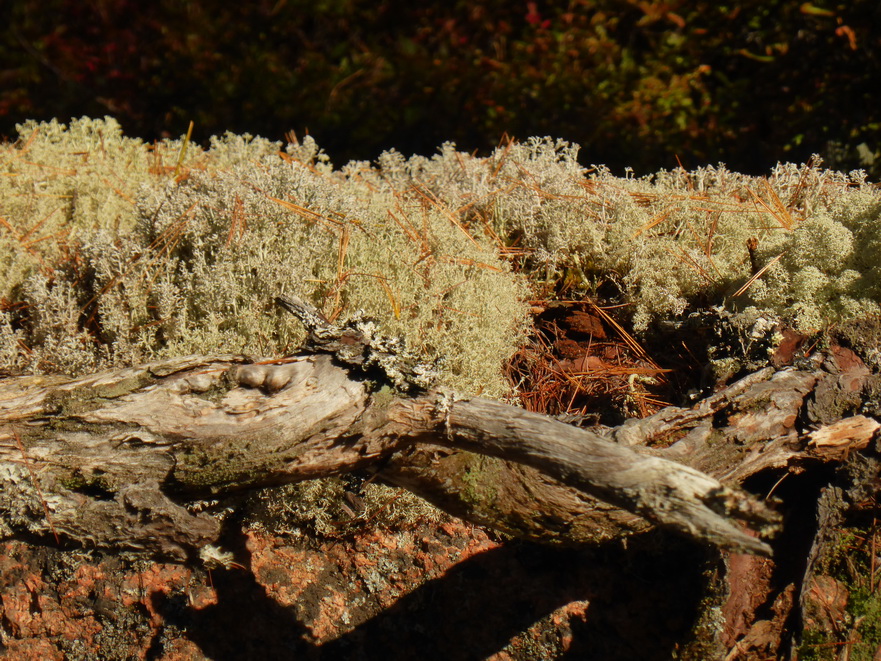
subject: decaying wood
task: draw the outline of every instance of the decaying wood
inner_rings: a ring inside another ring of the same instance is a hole
[[[0,533],[4,535],[60,536],[87,546],[149,551],[180,558],[218,539],[219,525],[210,515],[190,513],[185,504],[238,491],[371,468],[455,514],[534,538],[575,543],[618,536],[656,523],[727,548],[767,554],[769,546],[739,527],[746,523],[763,534],[775,525],[775,513],[736,487],[746,477],[768,467],[784,468],[798,462],[819,460],[795,421],[805,399],[822,377],[818,372],[764,370],[687,409],[667,409],[648,419],[632,422],[601,435],[486,399],[463,399],[418,385],[409,394],[367,377],[379,370],[394,384],[393,345],[373,353],[351,350],[365,339],[351,333],[341,340],[350,352],[340,360],[339,341],[313,333],[312,353],[259,363],[242,356],[187,357],[76,378],[28,376],[0,379]],[[427,372],[405,361],[404,381]]]
[[[812,371],[762,369],[688,408],[669,407],[648,418],[630,421],[603,434],[639,452],[686,464],[732,486],[764,471],[798,473],[820,462],[836,461],[866,446],[877,429],[874,419],[858,415],[831,424],[819,424],[819,418],[802,419],[802,410],[818,406],[818,389],[829,394],[840,387],[818,388],[821,384],[838,384],[842,377],[834,364]],[[456,515],[503,529],[515,535],[550,542],[598,542],[646,530],[647,520],[565,485],[533,467],[435,446],[420,445],[398,453],[380,472],[388,480],[409,489]],[[868,386],[869,376],[864,383],[847,383],[846,390]],[[544,516],[527,516],[530,511],[540,511]]]

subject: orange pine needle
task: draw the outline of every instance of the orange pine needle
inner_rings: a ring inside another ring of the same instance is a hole
[[[770,268],[784,256],[785,252],[775,257],[759,270],[739,289],[731,296],[738,297],[744,293],[748,288]]]

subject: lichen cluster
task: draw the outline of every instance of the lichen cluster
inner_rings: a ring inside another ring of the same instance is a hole
[[[186,160],[178,167],[179,141],[148,146],[124,137],[116,122],[83,119],[66,128],[56,123],[23,125],[19,143],[4,147],[0,199],[2,265],[0,283],[5,311],[0,314],[0,359],[13,369],[69,372],[192,353],[238,352],[269,356],[294,351],[303,337],[301,326],[275,308],[274,296],[289,293],[313,302],[329,317],[347,316],[359,309],[384,321],[386,335],[399,335],[429,359],[443,358],[447,384],[467,392],[503,393],[502,363],[522,339],[526,317],[526,287],[501,258],[493,237],[460,221],[461,212],[411,187],[397,188],[383,181],[382,173],[353,166],[335,172],[311,139],[287,147],[242,135],[216,138],[205,152],[190,145]]]
[[[690,308],[723,305],[736,313],[751,307],[780,317],[802,331],[816,330],[834,322],[878,313],[881,296],[881,266],[876,257],[881,239],[881,195],[860,170],[847,174],[821,169],[819,157],[808,165],[778,164],[767,177],[752,177],[730,172],[723,166],[659,172],[646,178],[616,177],[601,165],[586,169],[577,162],[578,148],[565,142],[536,138],[499,148],[487,158],[468,156],[446,143],[434,158],[414,157],[407,160],[393,151],[383,155],[374,174],[399,189],[416,184],[451,208],[461,209],[473,224],[483,226],[528,256],[524,264],[533,282],[566,282],[573,295],[612,291],[618,302],[628,303],[634,329],[645,333],[656,321],[678,316]]]
[[[585,168],[577,162],[577,146],[541,138],[501,147],[487,158],[466,154],[445,143],[435,156],[406,158],[393,150],[382,154],[374,165],[355,161],[336,170],[311,138],[286,146],[245,135],[214,138],[207,150],[175,140],[152,145],[124,136],[116,121],[83,119],[68,124],[30,122],[20,126],[20,140],[0,147],[0,365],[12,370],[73,372],[191,353],[234,352],[271,356],[295,350],[303,330],[274,307],[274,296],[288,293],[312,302],[330,319],[347,318],[359,309],[382,322],[385,335],[399,335],[428,360],[442,359],[445,383],[465,393],[501,394],[507,389],[500,368],[525,336],[530,294],[542,298],[563,284],[567,296],[593,296],[624,305],[637,332],[706,304],[723,305],[735,314],[767,311],[803,330],[878,313],[881,296],[881,196],[859,173],[841,174],[810,165],[779,165],[763,179],[735,174],[720,166],[620,178],[601,167]]]

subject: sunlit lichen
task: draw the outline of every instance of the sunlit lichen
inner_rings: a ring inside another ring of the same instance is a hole
[[[359,161],[336,170],[311,138],[288,146],[245,135],[214,138],[206,151],[192,144],[180,166],[181,140],[149,146],[124,136],[115,121],[82,119],[69,124],[28,122],[20,127],[20,141],[1,150],[5,170],[0,180],[0,294],[8,303],[0,314],[0,354],[13,369],[73,371],[194,352],[232,351],[268,355],[294,350],[302,331],[273,307],[273,296],[287,292],[311,301],[335,318],[361,309],[382,322],[385,335],[400,335],[427,358],[444,360],[444,382],[464,392],[504,393],[501,365],[524,337],[529,293],[522,277],[514,274],[502,254],[510,246],[523,272],[539,289],[565,282],[574,296],[599,296],[624,305],[637,332],[696,307],[718,304],[735,313],[752,306],[806,331],[879,312],[881,296],[881,195],[856,173],[845,175],[812,166],[778,165],[767,178],[742,176],[720,166],[660,172],[648,178],[614,177],[606,168],[580,166],[574,144],[537,138],[503,147],[486,158],[466,154],[447,143],[432,158],[385,152],[374,166]]]

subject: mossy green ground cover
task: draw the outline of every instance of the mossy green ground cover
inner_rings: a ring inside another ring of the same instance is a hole
[[[841,658],[842,650],[846,650],[847,658],[857,661],[872,661],[881,647],[881,595],[879,591],[877,547],[878,535],[876,522],[853,521],[854,525],[845,525],[838,528],[829,548],[822,559],[820,575],[823,581],[814,583],[814,592],[806,613],[807,628],[799,650],[799,658],[811,661]]]

